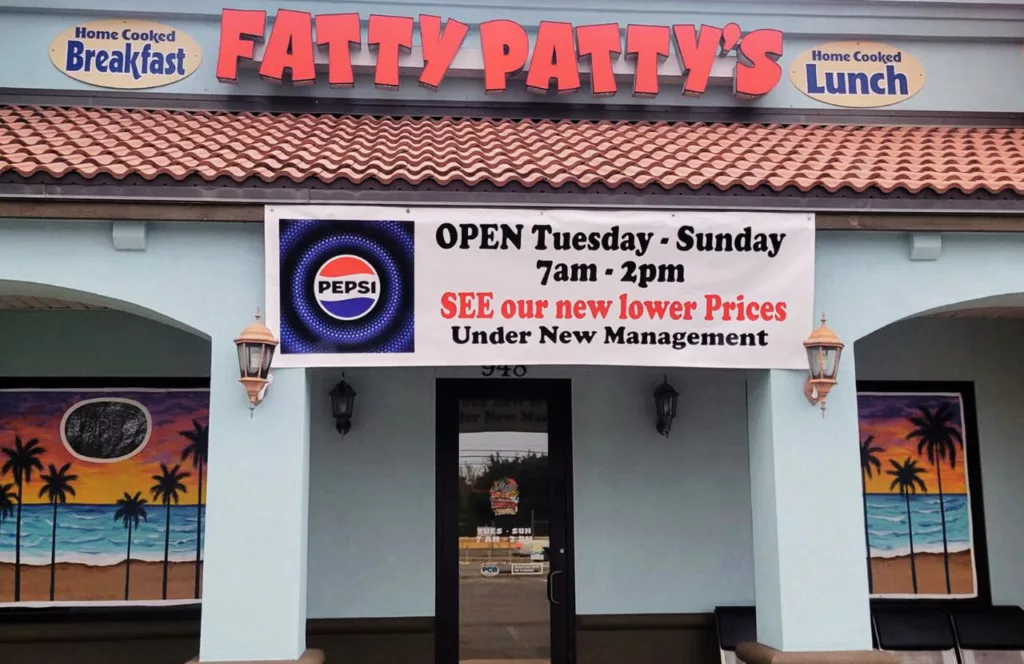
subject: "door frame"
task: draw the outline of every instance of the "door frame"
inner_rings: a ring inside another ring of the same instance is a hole
[[[459,645],[458,455],[458,409],[460,399],[541,400],[547,401],[548,415],[549,458],[555,458],[550,451],[556,444],[560,450],[558,456],[564,494],[560,501],[565,507],[564,519],[557,519],[553,505],[551,528],[556,528],[556,520],[564,521],[560,528],[566,552],[562,564],[562,603],[551,606],[551,664],[574,664],[576,659],[576,621],[573,531],[572,446],[572,396],[570,379],[441,378],[436,380],[435,401],[435,517],[436,521],[435,580],[435,664],[457,664]],[[552,549],[556,541],[552,535]]]

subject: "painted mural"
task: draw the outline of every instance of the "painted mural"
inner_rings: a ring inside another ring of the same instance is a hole
[[[870,588],[874,597],[941,598],[976,597],[978,593],[977,552],[972,525],[972,506],[966,447],[975,443],[967,440],[963,397],[956,393],[860,392],[858,396],[861,470]]]
[[[0,389],[0,605],[64,603],[152,603],[196,601],[201,597],[205,477],[208,446],[209,392],[205,389],[60,389]]]

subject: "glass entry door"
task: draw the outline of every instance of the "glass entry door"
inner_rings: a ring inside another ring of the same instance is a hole
[[[438,519],[437,662],[449,664],[563,664],[572,661],[572,619],[574,615],[569,528],[569,472],[571,421],[568,381],[439,380],[438,391]]]

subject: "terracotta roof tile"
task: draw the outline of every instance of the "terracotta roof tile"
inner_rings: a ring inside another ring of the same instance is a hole
[[[129,176],[218,179],[304,182],[309,180],[390,183],[395,181],[533,186],[542,182],[557,188],[568,184],[676,188],[785,188],[863,191],[867,189],[972,193],[976,191],[1024,193],[1024,128],[993,128],[632,122],[370,117],[0,106],[0,173],[14,172],[24,177],[42,173],[58,178],[72,173],[89,179],[104,173],[120,180]]]

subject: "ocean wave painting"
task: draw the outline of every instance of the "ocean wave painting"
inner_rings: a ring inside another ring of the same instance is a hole
[[[0,605],[149,603],[197,601],[201,598],[209,396],[206,388],[115,388],[0,389]]]
[[[868,539],[871,556],[875,558],[892,558],[909,555],[910,549],[909,531],[904,498],[898,495],[873,495],[867,495]],[[916,495],[910,497],[910,508],[915,552],[943,554],[943,535],[938,495]],[[946,543],[950,552],[969,551],[971,546],[968,502],[966,494],[944,495],[946,526]]]
[[[964,406],[961,394],[954,393],[861,392],[858,396],[861,470],[869,583],[873,597],[965,598],[978,596],[975,536],[973,532]]]
[[[113,518],[119,507],[112,505],[78,505],[70,503],[59,508],[58,517],[59,532],[56,541],[56,562],[80,564],[101,567],[121,564],[125,561],[127,546],[127,530],[120,521]],[[23,565],[50,566],[51,560],[52,506],[28,504],[23,508],[21,558]],[[142,520],[132,535],[132,559],[141,561],[162,562],[164,558],[166,507],[159,505],[147,506],[147,520]],[[196,560],[196,537],[200,534],[195,504],[171,506],[169,558],[171,562],[192,562]],[[13,564],[15,560],[15,525],[12,519],[0,525],[0,563]]]

